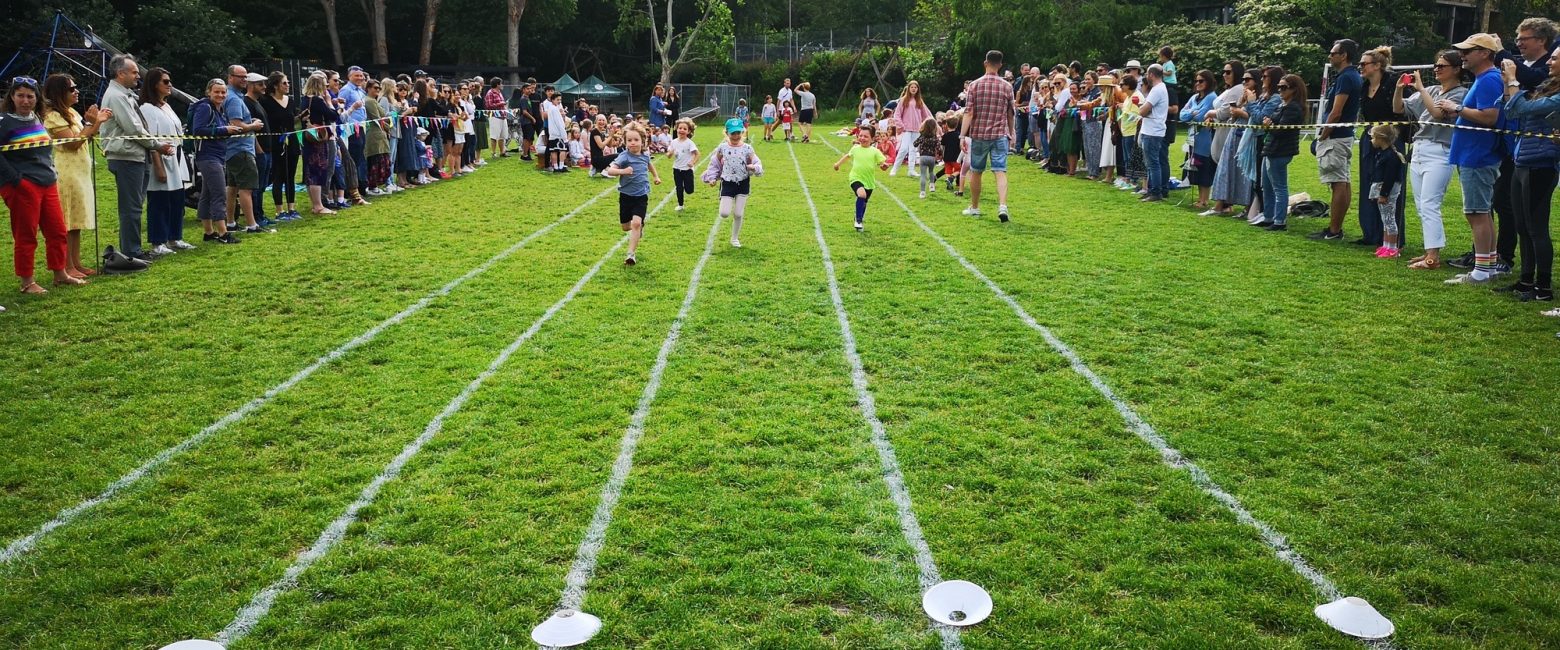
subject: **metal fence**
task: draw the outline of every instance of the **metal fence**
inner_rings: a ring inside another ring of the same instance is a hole
[[[794,30],[737,37],[734,42],[733,60],[738,63],[781,61],[795,61],[814,53],[841,50],[855,50],[867,39],[882,40],[897,40],[908,46],[916,24],[908,22],[900,22],[825,30]]]
[[[754,108],[750,93],[752,87],[745,85],[723,84],[674,84],[680,94],[682,114],[697,119],[709,116],[722,119],[734,116],[739,100],[747,100],[750,109]]]

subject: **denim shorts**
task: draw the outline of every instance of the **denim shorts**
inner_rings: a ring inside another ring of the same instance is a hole
[[[977,173],[986,171],[999,172],[1005,172],[1007,167],[1007,160],[1009,149],[1009,142],[1006,135],[993,140],[975,139],[971,140],[969,161],[971,170]]]
[[[1458,170],[1462,191],[1464,214],[1491,213],[1495,188],[1500,169],[1498,165],[1482,167],[1470,167],[1458,165]]]

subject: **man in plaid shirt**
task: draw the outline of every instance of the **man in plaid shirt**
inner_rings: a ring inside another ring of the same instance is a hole
[[[968,102],[962,121],[961,135],[970,139],[969,160],[971,174],[969,178],[971,205],[962,212],[966,215],[978,217],[982,175],[988,168],[995,175],[999,200],[998,215],[1001,222],[1008,222],[1006,165],[1009,148],[1014,136],[1013,129],[1014,94],[1012,86],[998,75],[1003,65],[1003,54],[993,49],[987,53],[984,61],[985,75],[970,84],[967,92]]]

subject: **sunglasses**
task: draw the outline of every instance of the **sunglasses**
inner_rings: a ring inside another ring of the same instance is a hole
[[[78,87],[73,85],[67,88],[68,93],[69,92],[78,92]]]
[[[14,85],[25,85],[33,87],[36,87],[38,84],[37,80],[33,78],[25,76],[12,77],[11,84]]]
[[[165,78],[159,81],[159,85],[164,85],[171,86],[171,79]]]
[[[1276,86],[1278,90],[1286,90],[1290,88],[1290,86],[1286,84],[1281,83]]]
[[[1437,63],[1433,65],[1433,69],[1438,69],[1453,67],[1452,65],[1448,64]]]
[[[1227,74],[1231,75],[1234,74],[1233,70],[1231,69],[1224,69],[1226,70],[1222,70],[1223,74]]]

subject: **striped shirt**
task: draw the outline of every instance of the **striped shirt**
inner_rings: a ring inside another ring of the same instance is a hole
[[[1007,82],[993,74],[987,74],[972,82],[968,90],[968,110],[971,116],[968,131],[965,135],[974,140],[993,140],[1010,135],[1014,108],[1014,94],[1012,86]]]

